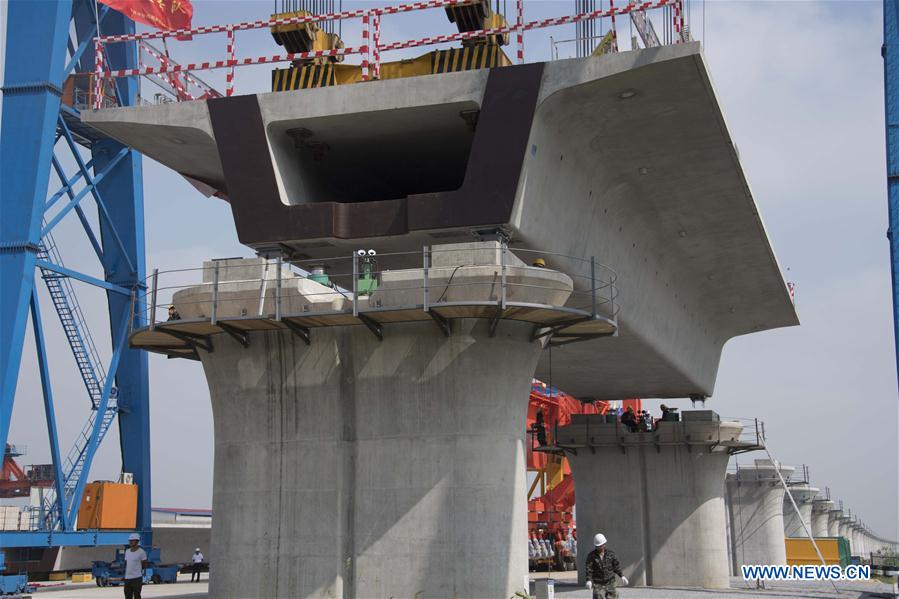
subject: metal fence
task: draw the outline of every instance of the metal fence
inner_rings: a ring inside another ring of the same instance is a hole
[[[233,96],[235,67],[285,62],[316,58],[355,55],[360,56],[362,81],[380,78],[382,53],[410,48],[514,34],[517,63],[524,63],[524,32],[563,25],[586,23],[607,17],[611,18],[614,27],[615,18],[636,15],[634,21],[645,43],[660,44],[656,35],[650,43],[641,24],[646,22],[646,11],[666,8],[666,20],[676,35],[665,37],[677,44],[688,40],[683,0],[630,1],[606,9],[582,10],[573,14],[549,18],[525,20],[525,0],[515,0],[515,20],[504,26],[389,42],[382,42],[382,18],[397,14],[474,4],[477,0],[427,0],[391,6],[367,8],[324,14],[296,16],[199,27],[170,31],[152,31],[133,34],[94,37],[95,61],[93,76],[95,109],[103,108],[103,88],[109,81],[129,77],[154,77],[172,86],[177,100],[194,100],[218,95]],[[361,19],[362,37],[358,45],[322,50],[240,58],[236,54],[236,33],[242,31],[311,23],[321,24],[327,28],[332,22]],[[137,68],[113,70],[109,68],[107,55],[109,45],[138,43],[158,39],[188,39],[209,34],[225,34],[224,53],[219,58],[201,62],[178,63],[166,52],[149,53],[149,64],[140,55]],[[226,68],[226,90],[222,95],[201,81],[194,73]]]
[[[764,423],[757,419],[722,417],[716,420],[667,420],[657,419],[643,428],[633,430],[620,420],[620,416],[610,412],[602,416],[588,415],[582,420],[575,415],[565,431],[561,433],[557,425],[547,436],[551,440],[549,450],[567,450],[585,447],[650,445],[659,447],[672,445],[707,446],[713,449],[717,447],[726,448],[729,453],[735,454],[758,450],[764,447]],[[693,437],[691,425],[716,424],[714,435],[703,438]],[[738,424],[742,427],[738,435],[733,435],[729,425]],[[722,434],[722,428],[728,428],[728,432]],[[659,427],[665,425],[664,430]]]
[[[200,268],[165,270],[154,269],[147,282],[145,295],[135,296],[135,311],[146,306],[146,321],[151,329],[164,322],[176,320],[207,320],[214,324],[223,319],[280,319],[284,317],[332,314],[351,314],[402,309],[429,310],[456,305],[491,305],[503,311],[509,308],[545,308],[570,315],[572,319],[606,319],[616,324],[619,310],[616,272],[593,259],[502,245],[486,248],[424,248],[419,252],[376,253],[372,250],[359,250],[346,257],[286,261],[280,257],[272,258],[212,260]]]

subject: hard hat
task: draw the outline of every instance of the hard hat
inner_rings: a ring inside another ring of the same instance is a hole
[[[594,536],[594,546],[598,547],[606,544],[607,543],[607,539],[606,538],[602,533],[599,533]]]
[[[129,535],[128,540],[130,541],[135,540],[140,541],[140,535],[136,533],[133,533]]]
[[[200,548],[198,546],[195,550],[196,552],[200,552]]]
[[[542,258],[537,258],[532,264],[533,266],[538,267],[544,268],[546,267],[546,263],[544,259]]]

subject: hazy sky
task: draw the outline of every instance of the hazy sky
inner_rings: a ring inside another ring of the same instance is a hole
[[[726,345],[712,407],[724,415],[763,418],[774,457],[788,463],[809,465],[813,485],[826,487],[881,535],[899,539],[899,492],[897,478],[899,409],[891,322],[885,186],[881,2],[704,2],[696,0],[689,9],[694,37],[703,40],[712,78],[755,197],[787,279],[794,282],[802,326],[737,338]],[[209,396],[200,364],[151,355],[153,505],[157,506],[210,507],[213,439]],[[222,201],[204,198],[176,174],[145,158],[144,167],[148,268],[191,268],[210,257],[250,255],[236,240],[229,207]],[[45,310],[63,448],[68,447],[87,415],[87,400],[66,344],[51,313]],[[29,332],[9,440],[30,446],[25,463],[49,461],[37,373]],[[195,2],[195,25],[266,18],[274,2]],[[384,40],[451,31],[441,14],[385,18]],[[74,217],[63,222],[56,231],[67,265],[97,272]],[[119,468],[117,432],[112,430],[95,463],[91,479],[116,478]],[[101,295],[83,286],[82,302],[102,351],[108,353]],[[551,34],[557,39],[572,37],[573,27],[527,36],[527,60],[548,59]],[[277,47],[265,33],[237,37],[238,56],[274,54]],[[238,73],[237,93],[263,92],[268,80],[267,67]],[[547,2],[527,1],[528,15],[559,14],[574,6],[572,1]],[[182,51],[193,57],[222,55],[223,39],[196,42]],[[619,23],[619,36],[625,48],[631,32]],[[353,41],[357,28],[346,26],[344,36]],[[559,55],[568,57],[574,49],[562,44]],[[221,86],[221,72],[207,78]],[[345,1],[345,8],[363,4]]]

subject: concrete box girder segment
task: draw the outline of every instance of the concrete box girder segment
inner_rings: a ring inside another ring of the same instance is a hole
[[[97,111],[83,117],[93,125],[229,199],[241,242],[258,249],[276,248],[327,261],[363,246],[385,251],[417,249],[423,245],[468,240],[473,231],[502,228],[516,245],[567,255],[592,256],[620,272],[620,299],[628,304],[621,312],[619,338],[573,344],[553,356],[552,382],[581,398],[674,397],[712,394],[721,350],[728,338],[799,323],[723,117],[698,44],[682,44],[592,58],[169,105]],[[566,260],[547,254],[549,266],[570,273]],[[548,356],[542,357],[537,376],[548,376]],[[472,110],[477,110],[477,127],[470,129]]]

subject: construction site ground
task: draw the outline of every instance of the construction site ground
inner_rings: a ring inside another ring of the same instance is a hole
[[[754,583],[735,578],[730,582],[733,588],[729,590],[719,590],[631,587],[618,589],[621,599],[686,599],[690,598],[713,599],[779,598],[784,597],[819,599],[839,598],[844,599],[868,599],[878,597],[897,597],[890,586],[879,582],[836,582],[838,593],[829,582],[812,582],[792,583],[786,582],[768,583],[766,589],[756,589]],[[122,597],[122,587],[97,588],[94,584],[77,584],[67,583],[63,586],[41,588],[32,596],[49,599],[96,599]],[[179,582],[175,584],[148,585],[144,587],[142,595],[147,598],[164,597],[171,599],[204,599],[208,597],[208,581],[205,577],[200,583],[191,583],[188,575],[179,575]],[[576,572],[551,573],[555,581],[555,594],[566,599],[590,599],[592,593],[576,582]],[[531,573],[532,579],[545,578],[547,573]]]

